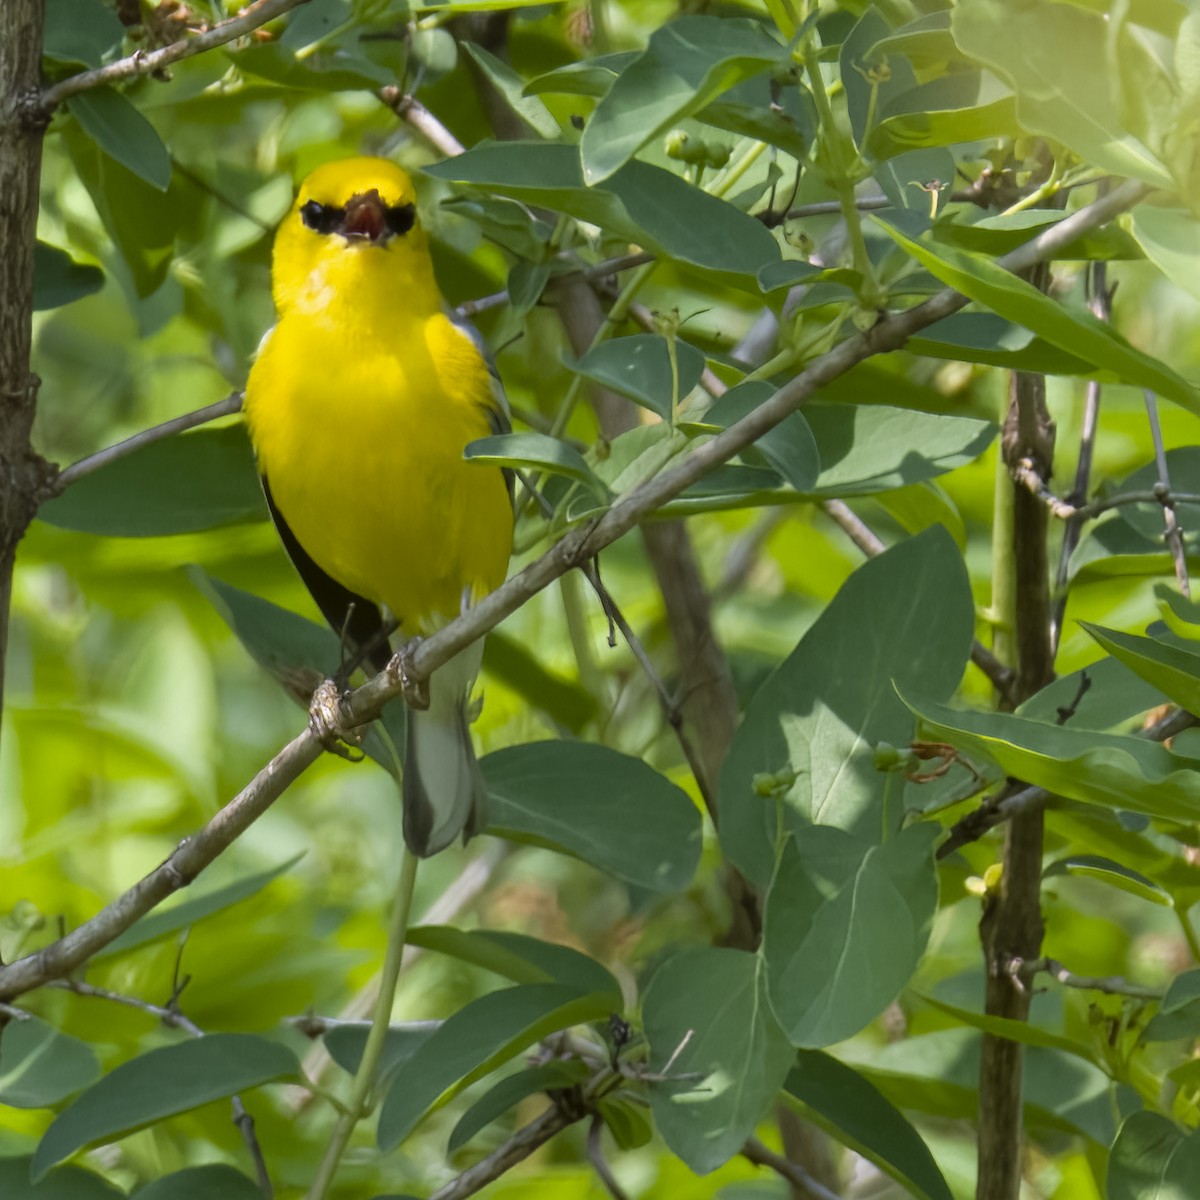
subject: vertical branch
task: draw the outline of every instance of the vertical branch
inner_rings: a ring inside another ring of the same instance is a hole
[[[35,410],[38,382],[30,370],[33,267],[42,140],[45,118],[38,116],[39,80],[44,14],[43,0],[6,0],[0,7],[0,713],[2,708],[12,578],[17,546],[36,510],[36,497],[41,486],[49,480],[51,468],[32,451],[30,439]]]
[[[1182,594],[1190,599],[1191,595],[1183,533],[1170,497],[1170,483],[1164,443],[1158,413],[1156,396],[1147,389],[1144,396],[1154,449],[1158,476],[1157,494],[1161,496],[1165,526],[1165,539],[1172,555],[1176,575]]]
[[[1012,962],[1039,957],[1043,931],[1040,902],[1043,838],[1043,817],[1039,809],[1018,814],[1008,825],[1000,884],[986,900],[980,927],[986,966],[986,1013],[1020,1021],[1028,1016],[1029,994],[1012,973]],[[1011,571],[1015,626],[1013,633],[1016,656],[1015,698],[1019,701],[1039,690],[1052,679],[1051,618],[1047,545],[1048,510],[1027,488],[1010,480],[1012,523],[1011,558],[1004,568]],[[985,1034],[981,1054],[977,1200],[1017,1200],[1020,1188],[1022,1153],[1022,1050],[1017,1042]],[[1045,377],[1020,372],[1013,377],[1002,445],[1004,461],[1010,471],[1029,461],[1043,479],[1048,478],[1053,461],[1054,427],[1045,404]]]

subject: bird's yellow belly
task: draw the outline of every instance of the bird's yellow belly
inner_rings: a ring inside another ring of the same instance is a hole
[[[247,415],[261,464],[276,504],[298,541],[325,572],[363,597],[388,606],[409,636],[436,628],[503,581],[511,548],[512,515],[501,471],[463,460],[464,445],[491,432],[483,401],[489,393],[485,366],[465,360],[461,369],[439,377],[431,370],[424,343],[393,352],[347,351],[344,342],[322,346],[322,331],[282,321],[255,364],[247,389]]]

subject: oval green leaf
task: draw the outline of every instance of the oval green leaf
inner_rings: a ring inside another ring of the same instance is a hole
[[[93,1047],[79,1039],[60,1032],[40,1019],[29,1017],[23,1020],[11,1020],[5,1025],[0,1043],[0,1104],[18,1108],[41,1108],[53,1105],[93,1083],[102,1073]]]
[[[105,153],[159,191],[165,191],[170,183],[172,167],[170,154],[153,126],[124,95],[111,87],[101,87],[75,94],[66,101],[66,106],[82,128]]]

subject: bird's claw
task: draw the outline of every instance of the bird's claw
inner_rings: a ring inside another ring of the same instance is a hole
[[[407,705],[413,709],[424,710],[429,708],[430,701],[427,681],[412,679],[411,660],[422,639],[414,638],[403,644],[390,660],[387,666],[387,673],[390,680],[401,685]]]
[[[325,749],[350,761],[361,761],[363,754],[357,748],[361,743],[363,735],[361,730],[347,729],[343,724],[341,706],[343,691],[334,679],[326,679],[313,691],[309,706],[309,728]]]

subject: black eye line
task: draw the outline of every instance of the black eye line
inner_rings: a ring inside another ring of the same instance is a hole
[[[309,228],[320,234],[328,234],[333,232],[340,226],[345,216],[345,209],[330,205],[326,205],[314,200],[310,200],[301,207],[300,212],[303,223]]]
[[[415,208],[412,203],[386,207],[385,218],[388,227],[394,234],[401,235],[405,234],[411,230],[415,223]]]

